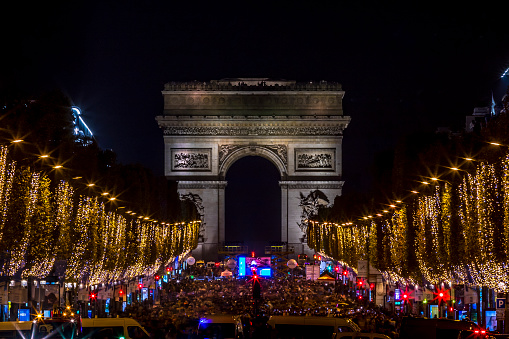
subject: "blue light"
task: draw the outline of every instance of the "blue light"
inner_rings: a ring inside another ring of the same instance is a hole
[[[200,321],[201,324],[207,324],[211,322],[211,320],[206,318],[201,318]]]
[[[269,268],[264,268],[259,270],[259,276],[268,277],[272,276],[271,275],[271,269]]]
[[[509,69],[508,67],[502,75],[501,78],[502,78],[509,73]]]
[[[239,269],[239,276],[243,277],[244,276],[246,275],[246,257],[239,257],[239,263],[238,261]]]

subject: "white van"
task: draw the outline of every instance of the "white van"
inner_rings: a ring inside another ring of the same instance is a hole
[[[336,339],[390,339],[390,337],[383,334],[377,333],[357,333],[359,332],[351,333],[346,332],[344,333],[338,333],[336,337]]]
[[[88,319],[84,318],[82,321],[82,333],[84,338],[96,339],[111,338],[115,338],[132,339],[137,338],[149,339],[150,337],[146,330],[135,320],[131,318],[96,318]]]
[[[17,339],[30,338],[32,323],[31,321],[8,321],[6,322],[0,322],[0,339]]]
[[[200,318],[198,326],[198,338],[208,338],[239,339],[244,337],[242,323],[240,317],[231,315],[211,315],[204,317]]]
[[[267,323],[275,333],[275,338],[334,338],[338,333],[347,332],[359,332],[362,330],[352,320],[344,318],[324,317],[302,316],[271,316]]]

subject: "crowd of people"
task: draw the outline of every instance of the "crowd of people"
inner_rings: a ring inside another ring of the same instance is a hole
[[[334,284],[302,279],[273,278],[260,280],[261,286],[261,299],[254,301],[252,294],[253,280],[247,279],[210,279],[196,280],[186,279],[169,281],[161,292],[159,305],[153,305],[153,301],[148,299],[141,303],[134,303],[126,308],[120,316],[132,317],[140,322],[147,330],[152,338],[195,338],[196,331],[199,319],[208,315],[221,314],[239,315],[243,319],[245,338],[259,338],[266,337],[266,323],[270,315],[297,315],[342,317],[351,318],[363,331],[383,333],[392,338],[396,337],[401,318],[396,315],[391,315],[375,307],[359,307],[346,296],[335,292]]]

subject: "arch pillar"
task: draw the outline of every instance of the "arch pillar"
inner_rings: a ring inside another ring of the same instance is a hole
[[[219,244],[223,243],[225,239],[225,190],[227,183],[226,181],[200,181],[178,181],[178,191],[181,197],[192,197],[196,200],[192,201],[197,205],[199,211],[202,216],[202,228],[200,232],[200,240],[197,248],[193,250],[193,255],[198,259],[218,260],[218,249]]]

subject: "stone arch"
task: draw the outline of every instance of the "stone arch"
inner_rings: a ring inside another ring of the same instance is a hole
[[[217,260],[225,236],[225,203],[226,173],[237,160],[250,155],[263,157],[275,165],[281,176],[279,183],[281,191],[281,239],[294,254],[312,252],[307,246],[302,228],[303,208],[312,208],[301,201],[310,193],[319,190],[331,201],[342,192],[342,148],[343,132],[350,122],[350,117],[343,115],[342,101],[344,94],[340,84],[323,81],[299,83],[292,80],[273,80],[265,78],[230,78],[207,82],[167,83],[163,91],[164,107],[162,114],[156,118],[164,133],[165,155],[165,174],[169,180],[178,181],[178,193],[189,198],[199,197],[202,203],[203,219],[203,236],[193,254],[198,259]]]
[[[220,165],[219,170],[219,176],[224,180],[227,172],[233,163],[242,158],[248,156],[259,156],[264,158],[268,160],[275,165],[279,172],[282,180],[286,179],[287,172],[287,168],[285,159],[282,159],[281,156],[272,150],[266,147],[260,146],[249,145],[240,147],[228,153]]]

